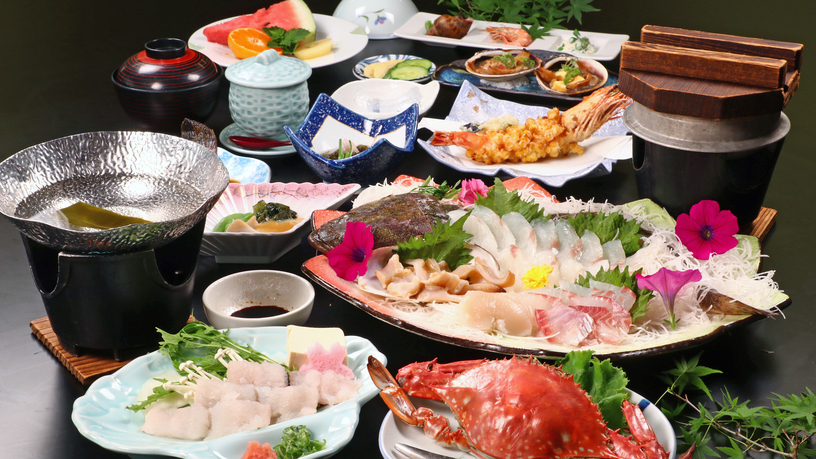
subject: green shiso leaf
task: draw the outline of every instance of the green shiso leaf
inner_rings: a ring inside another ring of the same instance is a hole
[[[624,426],[624,418],[621,409],[622,402],[630,396],[626,387],[628,383],[628,378],[623,370],[613,365],[609,359],[602,361],[593,356],[593,350],[585,350],[581,351],[571,351],[555,365],[561,365],[562,371],[572,375],[576,383],[589,394],[593,402],[597,404],[600,412],[610,429],[617,429]]]
[[[396,252],[401,260],[422,259],[433,259],[439,262],[446,261],[451,271],[462,265],[467,264],[473,258],[470,254],[471,250],[464,245],[471,239],[472,235],[463,230],[463,226],[470,213],[469,212],[453,223],[437,220],[433,230],[420,237],[413,237],[406,241],[398,243]]]
[[[633,320],[646,314],[648,303],[654,295],[654,291],[647,289],[638,289],[637,283],[636,274],[642,270],[638,270],[630,274],[628,271],[628,267],[624,267],[622,272],[618,265],[611,270],[601,269],[595,275],[588,273],[578,278],[575,283],[584,287],[589,287],[590,280],[594,280],[614,285],[619,287],[626,286],[634,292],[637,298],[635,303],[629,312]]]
[[[579,237],[584,235],[585,231],[590,231],[596,234],[599,238],[602,244],[618,238],[623,246],[626,256],[630,256],[640,249],[640,224],[635,220],[626,220],[620,212],[614,212],[607,215],[583,212],[569,218],[569,222],[575,229]]]
[[[538,204],[528,201],[523,200],[517,191],[509,192],[503,184],[500,179],[496,178],[493,187],[491,187],[486,196],[481,197],[476,200],[475,204],[483,206],[491,209],[500,217],[510,212],[517,212],[524,216],[529,222],[537,218],[548,218]]]

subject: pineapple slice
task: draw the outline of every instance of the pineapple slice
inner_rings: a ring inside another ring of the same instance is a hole
[[[329,54],[332,50],[332,38],[326,38],[298,47],[294,52],[294,56],[302,60],[309,60]]]

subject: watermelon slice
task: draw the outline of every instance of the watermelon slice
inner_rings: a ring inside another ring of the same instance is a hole
[[[309,35],[298,43],[302,45],[313,42],[316,35],[316,26],[313,15],[309,8],[303,0],[285,0],[265,8],[261,8],[253,14],[240,16],[231,20],[207,27],[203,30],[203,34],[207,37],[208,41],[220,44],[227,45],[229,32],[238,28],[255,28],[260,30],[264,27],[278,26],[286,30],[297,28],[302,28],[309,31]]]

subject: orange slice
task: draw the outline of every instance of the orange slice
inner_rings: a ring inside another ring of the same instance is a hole
[[[228,45],[236,58],[243,59],[255,56],[264,51],[271,49],[275,49],[281,54],[281,49],[268,47],[267,44],[270,39],[268,35],[260,30],[252,28],[239,28],[230,32],[228,36]]]

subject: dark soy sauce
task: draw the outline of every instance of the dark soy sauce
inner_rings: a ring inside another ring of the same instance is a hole
[[[230,314],[232,317],[245,318],[262,318],[275,316],[291,312],[279,306],[271,305],[260,305],[258,306],[250,306],[236,311]]]

